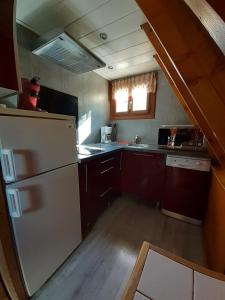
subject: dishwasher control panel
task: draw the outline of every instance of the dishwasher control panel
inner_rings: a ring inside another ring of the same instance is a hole
[[[183,156],[167,155],[166,162],[166,166],[181,168],[194,170],[201,171],[209,172],[210,171],[211,163],[211,159],[207,158],[186,157]]]

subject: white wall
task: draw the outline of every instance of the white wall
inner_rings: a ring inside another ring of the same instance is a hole
[[[35,75],[41,77],[40,84],[56,90],[70,94],[78,97],[79,122],[78,135],[78,143],[92,143],[100,141],[100,127],[106,125],[109,121],[108,83],[109,82],[93,72],[90,72],[79,75],[74,74],[37,56],[32,54],[31,51],[27,50],[23,47],[19,47],[19,53],[21,77],[31,78]]]
[[[118,125],[118,140],[125,140],[130,142],[134,140],[135,135],[139,135],[142,139],[142,143],[157,144],[158,134],[158,129],[161,125],[166,124],[191,124],[186,114],[175,95],[167,81],[162,71],[158,71],[158,84],[156,102],[156,110],[155,119],[135,120],[127,120],[115,121]]]

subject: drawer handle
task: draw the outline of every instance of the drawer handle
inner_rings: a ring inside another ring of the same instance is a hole
[[[111,161],[115,159],[115,157],[111,157],[113,158],[110,158],[106,160],[99,162],[102,164],[106,163],[107,162]]]
[[[139,156],[150,157],[154,157],[154,155],[152,154],[140,154],[134,153],[134,155]]]
[[[111,167],[105,170],[100,172],[100,174],[103,174],[115,168],[114,167],[114,166]]]
[[[106,191],[101,194],[100,193],[100,198],[102,198],[112,190],[112,187],[109,187]]]
[[[87,163],[85,166],[85,191],[87,194],[88,190],[88,176]]]

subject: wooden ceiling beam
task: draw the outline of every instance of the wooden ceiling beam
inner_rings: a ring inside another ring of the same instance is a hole
[[[187,5],[183,1],[177,0],[136,0],[146,16],[150,24],[142,26],[156,50],[163,64],[167,70],[174,83],[194,118],[202,129],[213,149],[220,164],[225,168],[225,83],[225,59],[223,54],[205,29]]]
[[[157,62],[163,71],[167,79],[175,94],[179,100],[185,111],[188,115],[190,119],[193,124],[198,125],[198,123],[193,114],[187,105],[183,95],[185,93],[180,92],[173,78],[168,71],[167,68],[158,54],[155,54],[154,57]],[[179,83],[182,84],[182,82]]]

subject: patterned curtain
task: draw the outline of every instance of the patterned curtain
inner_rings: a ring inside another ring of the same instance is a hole
[[[131,96],[132,91],[134,88],[143,87],[143,86],[147,88],[147,92],[150,93],[156,93],[157,80],[156,79],[156,72],[153,71],[148,73],[132,76],[116,80],[115,79],[112,83],[112,87],[113,99],[116,92],[116,91],[121,90],[128,90],[129,96]]]

